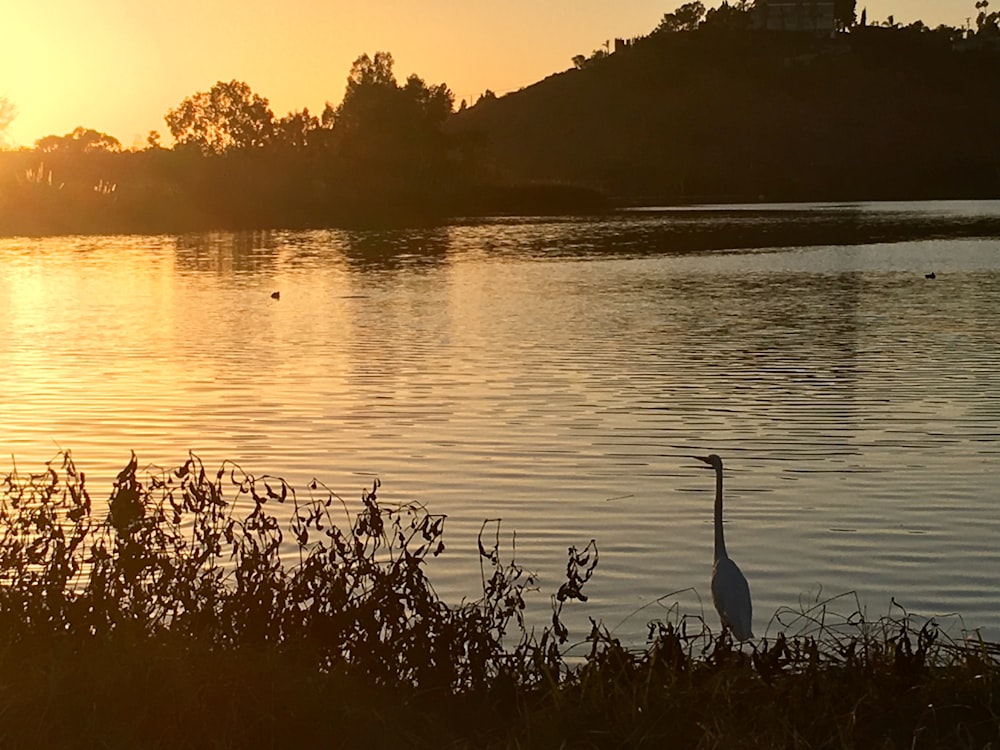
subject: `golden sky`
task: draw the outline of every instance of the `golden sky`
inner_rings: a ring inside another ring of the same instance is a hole
[[[393,53],[399,80],[414,72],[430,83],[447,83],[459,100],[473,100],[487,88],[501,95],[571,67],[573,54],[588,54],[608,39],[643,35],[685,0],[394,0],[172,0],[163,3],[144,0],[9,0],[0,7],[0,96],[11,100],[19,112],[7,136],[14,145],[30,145],[43,135],[64,134],[81,125],[114,135],[127,147],[143,143],[149,130],[158,130],[169,141],[162,115],[193,93],[209,89],[217,80],[245,80],[256,93],[268,98],[276,116],[305,107],[318,114],[325,102],[340,103],[351,63],[358,55],[383,50]],[[896,21],[961,26],[976,15],[974,0],[858,0],[858,13],[867,6],[869,23],[882,21],[892,12]]]

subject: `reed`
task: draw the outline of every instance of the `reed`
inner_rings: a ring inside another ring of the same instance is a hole
[[[115,479],[107,502],[92,503],[86,477],[63,452],[36,474],[12,471],[0,479],[0,744],[5,747],[468,747],[788,747],[819,748],[1000,746],[1000,647],[976,638],[953,640],[932,621],[919,622],[905,612],[870,622],[858,613],[838,617],[839,599],[776,613],[765,639],[742,645],[691,616],[651,622],[647,647],[629,648],[597,621],[576,645],[561,617],[565,605],[585,606],[584,588],[599,564],[596,544],[569,549],[565,581],[552,595],[552,624],[536,634],[523,621],[526,594],[538,585],[503,548],[500,521],[485,521],[478,541],[483,588],[480,599],[453,604],[440,600],[424,573],[426,560],[442,551],[445,518],[414,504],[390,508],[378,503],[378,481],[362,494],[357,512],[318,480],[298,491],[279,477],[252,476],[230,461],[211,475],[194,454],[175,470],[140,469],[135,455]]]

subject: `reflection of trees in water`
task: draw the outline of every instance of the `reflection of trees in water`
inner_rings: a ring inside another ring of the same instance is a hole
[[[370,421],[376,412],[380,420],[410,419],[414,409],[422,408],[422,398],[411,399],[412,391],[428,373],[441,372],[441,346],[449,339],[453,325],[448,268],[451,240],[449,228],[421,230],[357,231],[340,233],[339,247],[348,271],[346,278],[351,293],[345,303],[347,312],[341,333],[347,382],[353,394],[362,394],[357,400],[364,407],[358,413]],[[446,273],[429,273],[442,270]]]
[[[623,212],[594,221],[571,219],[522,220],[512,226],[519,236],[518,251],[529,248],[530,254],[547,257],[588,257],[599,255],[655,256],[665,254],[688,254],[721,250],[836,244],[855,244],[892,238],[891,222],[870,221],[860,209],[848,207],[817,210],[749,208],[745,210],[720,208],[644,210]],[[901,221],[897,219],[901,231],[906,231]]]
[[[222,274],[256,272],[274,267],[279,246],[278,238],[273,231],[260,231],[192,233],[176,236],[175,249],[178,268],[187,271],[211,272]]]
[[[177,267],[185,271],[224,274],[272,272],[280,261],[292,265],[345,264],[349,272],[358,272],[431,269],[447,262],[451,244],[450,228],[444,227],[417,230],[382,230],[286,232],[270,230],[226,232],[191,233],[177,236],[174,242]]]
[[[872,210],[861,204],[807,208],[779,208],[751,206],[732,208],[684,208],[628,211],[594,221],[548,219],[528,221],[513,226],[534,255],[584,257],[608,254],[636,256],[679,255],[726,250],[866,244],[909,241],[931,238],[952,238],[1000,236],[1000,217],[986,211]]]
[[[382,271],[431,269],[442,265],[447,261],[451,243],[450,230],[447,226],[416,230],[382,230],[346,231],[341,234],[342,239],[341,250],[349,268],[353,271]]]

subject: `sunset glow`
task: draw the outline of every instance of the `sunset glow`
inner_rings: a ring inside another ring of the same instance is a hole
[[[308,0],[288,0],[282,3],[180,0],[166,5],[107,0],[84,5],[66,0],[41,3],[15,3],[3,10],[4,40],[0,48],[0,95],[15,104],[18,114],[7,136],[11,144],[30,146],[41,136],[66,133],[81,125],[111,134],[127,147],[142,144],[151,129],[168,138],[162,116],[185,97],[223,80],[242,79],[269,101],[276,116],[304,106],[317,113],[327,101],[339,103],[352,61],[361,53],[387,50],[393,54],[400,79],[414,72],[430,83],[447,83],[459,101],[473,101],[487,89],[502,95],[569,68],[573,54],[588,54],[611,38],[644,35],[681,1],[628,0],[618,3],[559,0],[542,4],[519,0],[499,6],[475,0],[462,4],[433,0],[425,2],[315,3]],[[902,25],[920,19],[930,26],[975,24],[973,0],[858,0],[858,14],[865,7],[869,23],[881,23],[891,14]]]

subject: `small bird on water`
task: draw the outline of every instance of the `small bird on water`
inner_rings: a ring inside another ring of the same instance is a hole
[[[280,299],[280,291],[275,291],[270,295],[272,299],[276,300]]]
[[[932,272],[925,274],[925,278],[928,279],[933,279],[937,278],[935,272]]]

